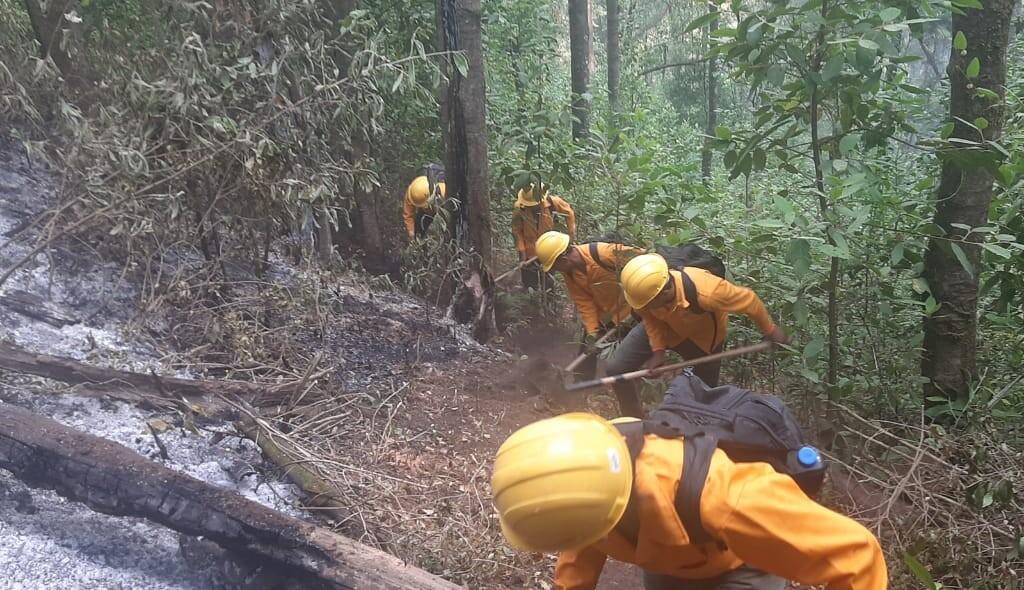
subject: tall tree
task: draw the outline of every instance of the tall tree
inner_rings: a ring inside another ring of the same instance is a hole
[[[708,14],[712,17],[707,26],[707,52],[708,60],[706,66],[706,107],[705,136],[702,149],[701,160],[701,173],[703,183],[707,186],[711,177],[712,151],[718,111],[717,98],[717,82],[716,75],[717,63],[715,57],[711,52],[712,48],[712,41],[711,32],[718,28],[717,19],[718,7],[713,0],[708,0]]]
[[[618,0],[606,0],[607,24],[607,57],[608,95],[609,109],[612,121],[616,122],[619,111],[620,80],[621,66],[620,33],[620,10]]]
[[[970,232],[967,228],[986,226],[993,188],[992,169],[1001,156],[992,144],[1000,138],[1005,116],[1005,89],[1009,32],[1014,0],[985,0],[983,8],[954,14],[952,18],[954,37],[947,72],[950,82],[950,114],[952,130],[947,147],[939,151],[941,172],[934,223],[944,232],[944,236],[931,238],[925,258],[924,276],[939,310],[924,319],[924,350],[921,373],[929,380],[924,386],[925,397],[941,396],[951,400],[967,398],[971,381],[976,374],[976,350],[978,279],[981,234]]]
[[[568,0],[570,48],[570,58],[573,124],[572,129],[573,139],[578,140],[586,136],[589,132],[590,101],[589,101],[592,47],[591,7],[590,0]]]
[[[491,222],[489,213],[487,131],[486,122],[486,94],[481,22],[481,0],[439,0],[441,35],[445,51],[449,52],[447,93],[442,105],[447,111],[442,117],[447,148],[447,194],[458,201],[453,234],[460,239],[463,245],[477,254],[484,269],[491,265]]]

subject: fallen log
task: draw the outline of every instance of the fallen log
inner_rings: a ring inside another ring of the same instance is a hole
[[[285,475],[308,495],[305,503],[317,508],[317,512],[323,513],[338,522],[344,522],[350,519],[352,515],[337,495],[337,491],[313,471],[294,459],[294,454],[277,442],[269,431],[260,427],[253,418],[246,416],[236,424],[236,429],[243,435],[253,441],[259,447],[266,458],[282,469]]]
[[[314,525],[283,514],[234,494],[147,460],[120,444],[74,430],[50,419],[7,404],[0,404],[0,468],[7,469],[31,487],[50,489],[71,500],[81,502],[102,513],[144,518],[190,536],[202,536],[227,550],[278,564],[285,570],[294,571],[297,579],[313,577],[321,585],[331,588],[354,590],[455,590],[459,587],[403,562],[397,558]]]
[[[186,398],[211,397],[221,394],[251,396],[290,391],[296,387],[296,383],[274,384],[262,384],[229,380],[196,380],[131,372],[91,365],[68,358],[31,352],[13,344],[0,342],[0,369],[21,373],[25,373],[106,392],[113,391],[143,392],[162,397],[172,394]]]
[[[28,292],[17,290],[13,290],[0,296],[0,305],[9,309],[21,315],[44,322],[58,329],[68,325],[77,324],[79,320],[61,315],[51,310],[43,298]]]

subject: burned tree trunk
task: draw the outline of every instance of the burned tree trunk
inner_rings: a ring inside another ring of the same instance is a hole
[[[485,75],[483,57],[480,0],[438,0],[440,35],[445,51],[450,52],[446,66],[449,75],[446,98],[442,103],[442,121],[446,126],[444,135],[448,149],[446,170],[448,198],[457,204],[450,231],[453,240],[457,240],[471,258],[469,262],[470,278],[464,280],[463,292],[476,298],[468,307],[474,309],[473,332],[478,340],[487,341],[496,331],[493,312],[494,284],[490,276],[492,231],[489,210]]]
[[[41,58],[50,57],[65,79],[74,76],[74,65],[68,53],[63,45],[64,37],[63,23],[64,13],[78,3],[71,0],[51,0],[47,2],[45,12],[39,0],[23,0],[25,5],[34,34],[41,47]]]
[[[592,47],[591,9],[590,0],[568,0],[570,48],[570,60],[573,122],[572,127],[573,139],[577,141],[587,136],[589,132],[590,100],[589,102]]]
[[[963,14],[954,14],[952,20],[954,34],[963,33],[967,41],[967,50],[960,50],[953,43],[947,71],[951,87],[950,114],[954,128],[950,139],[960,140],[940,150],[941,172],[934,223],[944,231],[944,236],[930,239],[925,258],[924,277],[939,309],[924,319],[924,351],[922,359],[922,376],[928,379],[924,386],[924,398],[939,396],[952,400],[968,398],[971,382],[976,376],[976,349],[978,278],[982,234],[967,232],[963,227],[975,228],[986,225],[993,187],[992,164],[998,161],[998,152],[988,143],[1000,139],[1005,115],[1005,90],[1009,28],[1014,4],[1011,0],[991,0],[984,3],[984,9],[965,9]],[[985,88],[993,95],[981,96],[975,88]],[[955,248],[960,250],[967,263],[960,263]],[[979,130],[978,122],[983,120],[988,124]]]
[[[390,555],[276,511],[153,462],[116,443],[73,430],[57,422],[9,405],[0,404],[0,468],[6,469],[30,486],[48,489],[105,514],[144,518],[190,536],[201,536],[229,550],[278,565],[295,581],[291,586],[376,590],[455,590],[457,586],[409,565]]]

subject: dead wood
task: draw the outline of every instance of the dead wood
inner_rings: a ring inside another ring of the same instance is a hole
[[[297,455],[293,449],[289,449],[287,441],[279,440],[268,429],[260,427],[253,418],[247,416],[235,424],[237,430],[258,445],[265,457],[283,470],[286,476],[308,494],[307,503],[317,508],[318,513],[323,513],[339,522],[347,521],[352,515],[339,498],[336,488],[330,485],[313,470],[298,461]]]
[[[49,309],[43,298],[28,292],[16,290],[0,295],[0,305],[27,317],[41,321],[57,328],[78,323],[79,320],[61,315]]]
[[[0,342],[0,369],[39,376],[75,385],[81,385],[106,392],[147,393],[157,397],[179,396],[186,398],[215,398],[218,394],[271,397],[275,394],[289,392],[295,389],[296,383],[266,385],[241,381],[223,380],[195,380],[138,373],[94,366],[68,358],[30,352],[13,344]]]
[[[394,557],[314,525],[283,514],[150,461],[116,443],[76,431],[57,422],[7,404],[0,404],[0,465],[30,486],[50,489],[71,500],[82,502],[98,512],[120,516],[142,517],[185,534],[207,538],[228,550],[270,561],[296,574],[299,579],[312,577],[329,588],[378,590],[455,590],[457,586],[409,565]]]

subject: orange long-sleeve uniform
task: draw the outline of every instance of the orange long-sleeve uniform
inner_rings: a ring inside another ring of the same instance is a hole
[[[589,334],[596,334],[603,323],[609,322],[617,325],[630,316],[631,309],[625,300],[618,279],[618,272],[632,256],[644,253],[642,249],[615,243],[597,242],[596,248],[600,262],[595,261],[591,255],[589,245],[572,246],[582,256],[586,269],[563,274],[568,292],[575,304],[585,328]]]
[[[683,441],[648,435],[635,463],[633,501],[637,503],[638,539],[635,545],[615,530],[593,545],[560,554],[555,571],[556,590],[594,590],[607,556],[653,572],[686,579],[704,579],[717,577],[746,563],[765,572],[808,585],[825,585],[828,590],[886,590],[887,568],[879,544],[871,533],[855,521],[830,510],[809,499],[790,477],[778,473],[766,463],[735,463],[723,452],[716,449],[701,497],[701,518],[706,531],[722,544],[692,545],[677,515],[673,500],[682,473]]]
[[[415,236],[416,222],[416,212],[417,208],[411,198],[410,193],[416,181],[416,178],[407,188],[404,199],[403,212],[403,218],[405,227],[409,238],[411,239]],[[424,211],[430,214],[434,214],[434,209],[428,206],[424,208]],[[444,189],[441,188],[440,196],[444,196]],[[443,187],[443,183],[440,185]]]
[[[576,221],[575,214],[570,204],[559,196],[545,195],[537,206],[526,207],[517,205],[512,217],[512,229],[516,244],[517,251],[529,258],[536,255],[535,248],[536,241],[542,234],[554,229],[554,212],[566,215],[566,225],[569,236],[574,239],[576,232]]]
[[[748,316],[765,336],[775,330],[775,325],[760,298],[751,289],[737,286],[703,269],[687,267],[685,271],[693,283],[698,296],[698,304],[705,313],[693,313],[687,309],[690,305],[686,298],[680,271],[670,271],[670,280],[674,280],[675,302],[652,310],[637,310],[643,322],[653,351],[674,348],[688,339],[706,352],[713,352],[724,342],[728,327],[727,313],[742,313]]]

